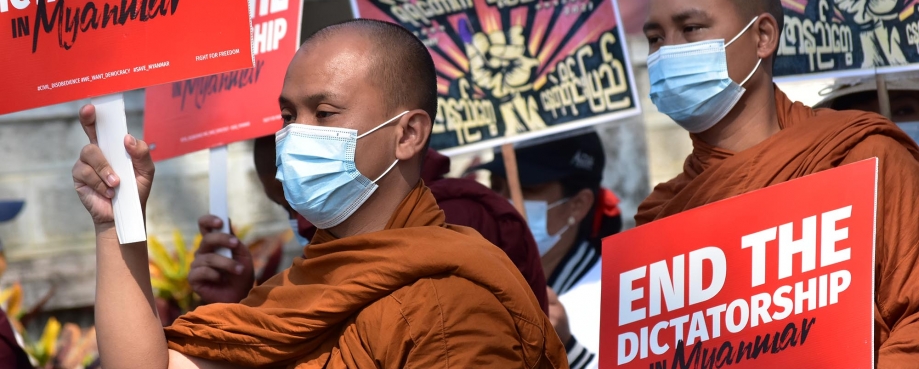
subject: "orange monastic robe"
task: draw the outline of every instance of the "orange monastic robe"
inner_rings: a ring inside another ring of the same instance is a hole
[[[170,348],[192,356],[256,367],[319,368],[567,368],[567,357],[563,346],[524,278],[503,252],[469,228],[445,225],[443,214],[427,187],[420,183],[400,205],[383,231],[339,239],[324,231],[318,231],[306,251],[306,258],[295,259],[293,266],[255,289],[240,304],[214,304],[201,307],[179,318],[166,332]]]
[[[710,203],[835,167],[874,157],[879,157],[879,179],[876,256],[875,317],[879,368],[919,368],[919,147],[890,121],[876,114],[854,111],[835,111],[827,109],[812,109],[800,103],[793,103],[776,87],[775,94],[780,131],[752,148],[736,153],[710,146],[693,136],[694,150],[685,163],[683,173],[668,182],[658,185],[639,208],[636,221],[640,225]]]

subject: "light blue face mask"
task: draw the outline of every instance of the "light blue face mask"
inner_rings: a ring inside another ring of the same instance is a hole
[[[376,182],[386,175],[398,162],[397,160],[375,180],[371,181],[359,172],[355,164],[355,152],[357,140],[389,124],[405,115],[407,111],[360,135],[352,129],[312,126],[297,124],[290,124],[276,134],[277,164],[278,169],[276,177],[282,183],[286,199],[294,210],[319,229],[328,229],[338,225],[351,216],[378,188]]]
[[[546,201],[525,200],[524,204],[528,225],[537,244],[540,256],[543,256],[557,244],[562,236],[575,222],[574,217],[569,217],[567,226],[565,226],[554,235],[550,235],[547,228],[547,223],[548,211],[568,201],[568,199],[563,199],[549,205]]]
[[[736,36],[725,45],[724,39],[710,40],[672,46],[662,46],[659,50],[648,57],[649,76],[651,85],[650,98],[660,112],[667,115],[685,129],[692,133],[699,133],[707,130],[723,119],[733,109],[746,90],[742,86],[751,78],[763,61],[760,58],[753,70],[739,85],[729,77],[725,50],[754,24],[758,17],[756,17]]]

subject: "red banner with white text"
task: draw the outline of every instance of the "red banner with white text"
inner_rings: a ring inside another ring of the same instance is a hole
[[[146,89],[145,131],[144,138],[150,145],[153,158],[158,161],[205,149],[271,134],[283,127],[277,99],[280,93],[287,68],[299,45],[299,28],[303,5],[302,0],[256,0],[252,2],[253,46],[255,57],[255,67],[251,68],[153,86]]]
[[[253,66],[247,0],[0,0],[0,68],[5,79],[0,86],[0,114],[129,90],[162,83]]]
[[[877,158],[815,174],[681,213],[604,239],[601,326],[601,368],[871,368],[874,364],[873,304]]]

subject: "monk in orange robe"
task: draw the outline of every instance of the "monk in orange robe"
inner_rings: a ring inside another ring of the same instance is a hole
[[[252,290],[241,303],[211,304],[184,315],[163,332],[154,307],[144,244],[118,245],[110,199],[119,182],[96,144],[94,107],[83,107],[80,120],[90,139],[73,169],[76,191],[95,222],[97,235],[97,265],[96,324],[102,363],[107,368],[238,368],[242,367],[337,368],[568,368],[565,350],[525,279],[504,253],[473,230],[445,224],[444,215],[419,176],[436,112],[436,79],[433,62],[425,46],[407,30],[387,22],[357,20],[325,28],[305,42],[289,66],[279,101],[285,127],[277,135],[278,176],[291,207],[320,229],[292,267]],[[146,203],[155,173],[147,144],[128,135],[124,144],[133,161],[142,204]]]
[[[641,225],[710,203],[835,167],[874,157],[879,158],[875,308],[877,362],[879,368],[919,368],[919,201],[919,149],[910,138],[884,117],[872,113],[810,108],[792,101],[772,83],[772,63],[781,34],[783,17],[780,0],[651,0],[649,19],[644,28],[650,46],[649,67],[652,88],[651,97],[657,107],[691,132],[694,150],[685,163],[683,173],[668,182],[658,185],[640,207],[635,221]]]

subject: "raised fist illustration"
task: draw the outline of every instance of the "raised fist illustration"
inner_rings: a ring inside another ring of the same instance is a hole
[[[470,61],[470,69],[473,83],[484,91],[490,92],[492,96],[499,99],[512,94],[532,89],[531,79],[535,68],[539,64],[538,60],[527,55],[525,39],[522,26],[513,26],[507,32],[501,31],[496,31],[486,34],[481,32],[473,34],[466,20],[460,20],[459,25],[459,33],[464,43],[466,52]]]

